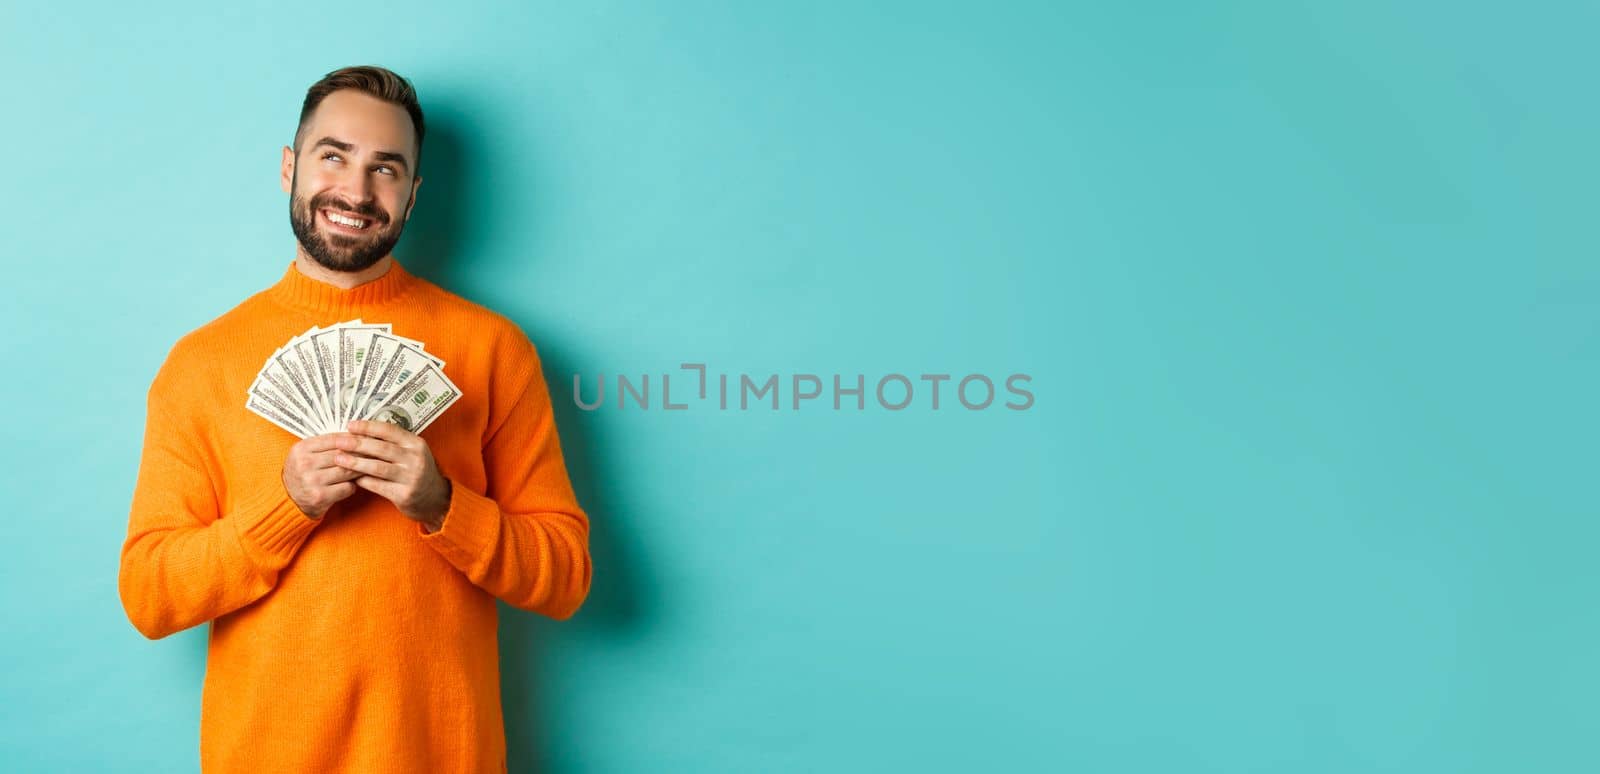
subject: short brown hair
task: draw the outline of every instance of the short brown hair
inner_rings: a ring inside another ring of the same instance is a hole
[[[413,161],[413,175],[419,166],[425,124],[423,114],[414,89],[409,81],[386,68],[368,65],[341,68],[327,74],[308,89],[302,108],[294,139],[294,147],[298,154],[305,124],[323,99],[336,90],[353,89],[401,107],[407,111],[413,123],[416,145],[416,157]]]

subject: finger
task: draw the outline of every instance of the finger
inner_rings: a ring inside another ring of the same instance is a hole
[[[303,481],[310,486],[327,486],[352,480],[366,474],[360,471],[341,466],[335,466],[310,472]]]
[[[337,464],[345,468],[379,478],[392,481],[398,480],[403,470],[399,465],[382,460],[366,457],[352,455],[341,452],[336,459]]]
[[[367,475],[363,475],[353,480],[353,484],[383,497],[393,502],[400,497],[402,491],[401,487],[393,482]]]
[[[402,447],[389,441],[375,437],[347,434],[339,443],[339,448],[353,454],[396,462],[403,461],[408,452]]]
[[[336,432],[312,436],[309,436],[300,442],[301,452],[318,452],[337,448],[339,439],[351,435],[345,432]]]
[[[352,495],[358,489],[353,482],[347,481],[328,487],[326,491],[328,499],[334,502],[345,499]]]
[[[388,422],[368,420],[351,420],[347,426],[351,433],[374,437],[408,448],[413,447],[413,442],[420,442],[420,437],[401,428],[396,424]]]
[[[309,471],[338,467],[337,458],[342,451],[336,448],[307,454],[304,458],[304,470]]]
[[[353,494],[357,488],[353,482],[342,482],[325,487],[313,487],[306,491],[302,492],[295,498],[295,502],[308,514],[314,509],[324,514],[329,507]]]

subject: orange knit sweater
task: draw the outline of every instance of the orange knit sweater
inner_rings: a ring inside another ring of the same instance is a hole
[[[148,389],[145,437],[119,571],[119,593],[133,626],[152,640],[210,621],[199,740],[201,769],[209,774],[275,772],[505,772],[505,740],[500,698],[496,600],[560,620],[575,614],[591,587],[588,523],[569,482],[537,350],[515,323],[405,271],[397,261],[378,279],[346,291],[310,278],[291,265],[280,281],[176,342]],[[452,482],[452,498],[440,532],[430,534],[377,494],[361,490],[312,521],[286,495],[280,469],[295,437],[244,408],[249,384],[274,349],[308,328],[355,318],[392,325],[395,335],[421,340],[465,394],[422,433],[442,474]]]

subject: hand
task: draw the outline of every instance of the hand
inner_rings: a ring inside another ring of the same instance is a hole
[[[339,452],[336,446],[337,439],[345,434],[336,433],[311,436],[301,440],[291,447],[283,465],[281,476],[286,492],[295,503],[309,518],[318,519],[335,503],[355,493],[356,485],[350,481],[362,474],[338,465],[335,458]]]
[[[349,434],[334,434],[338,451],[333,458],[336,464],[357,473],[352,483],[388,499],[406,516],[425,525],[429,532],[441,530],[451,497],[451,484],[439,471],[427,442],[418,436],[388,421],[354,420],[347,424]]]

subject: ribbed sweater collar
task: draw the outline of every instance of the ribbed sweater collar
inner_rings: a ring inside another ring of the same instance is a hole
[[[391,256],[390,267],[382,276],[353,288],[345,289],[314,279],[300,272],[291,260],[281,280],[266,290],[267,297],[287,307],[317,315],[354,316],[365,310],[372,310],[401,298],[415,288],[421,280],[405,270],[398,260]]]

